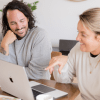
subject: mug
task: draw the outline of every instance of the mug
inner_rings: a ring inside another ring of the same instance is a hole
[[[36,95],[36,100],[54,100],[52,96],[45,94],[41,94],[37,96]]]

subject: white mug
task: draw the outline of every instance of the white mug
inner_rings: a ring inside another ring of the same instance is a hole
[[[36,95],[36,100],[53,100],[53,97],[49,95],[45,94],[41,94],[37,96]]]

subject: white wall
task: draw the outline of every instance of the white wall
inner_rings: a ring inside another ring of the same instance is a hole
[[[73,2],[66,0],[38,0],[40,2],[37,5],[37,10],[32,14],[35,14],[38,22],[37,21],[37,25],[45,29],[48,33],[50,38],[53,45],[53,47],[58,47],[59,43],[59,39],[70,39],[75,40],[77,35],[77,23],[79,19],[78,18],[79,14],[80,14],[87,9],[93,7],[100,7],[100,0],[88,0],[81,2]],[[36,0],[28,0],[28,2],[31,2],[29,3],[36,1]],[[23,0],[26,1],[27,1],[27,0]]]
[[[36,9],[33,13],[36,17],[37,22],[36,25],[42,27],[40,28],[44,28],[47,31],[53,46],[54,47],[58,47],[59,45],[59,39],[64,39],[75,40],[77,35],[77,25],[79,18],[78,19],[79,14],[80,14],[87,9],[93,7],[100,7],[100,0],[88,0],[81,2],[73,2],[66,0],[24,0],[24,2],[33,3],[35,1],[39,1],[39,3],[37,5],[37,11]],[[3,2],[0,4],[0,8],[2,8],[4,4],[5,4],[10,1],[12,0],[0,0],[1,1]]]

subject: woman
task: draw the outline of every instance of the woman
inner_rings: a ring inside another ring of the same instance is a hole
[[[68,56],[68,60],[67,61],[67,56],[62,56],[64,55],[52,58],[54,59],[51,59],[50,64],[46,69],[47,71],[49,68],[50,73],[52,73],[54,67],[54,75],[55,79],[57,82],[68,83],[72,82],[74,76],[76,76],[78,80],[78,84],[83,100],[100,100],[100,8],[92,8],[82,13],[79,17],[80,19],[77,26],[78,34],[76,40],[79,41],[72,49],[69,54]],[[59,65],[59,70],[58,68],[59,73],[57,73],[57,68],[53,66],[58,65]]]

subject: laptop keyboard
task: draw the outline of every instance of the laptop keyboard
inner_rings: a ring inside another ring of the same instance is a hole
[[[44,93],[50,92],[55,90],[55,89],[41,84],[39,85],[38,85],[31,87],[32,89],[39,92]]]

